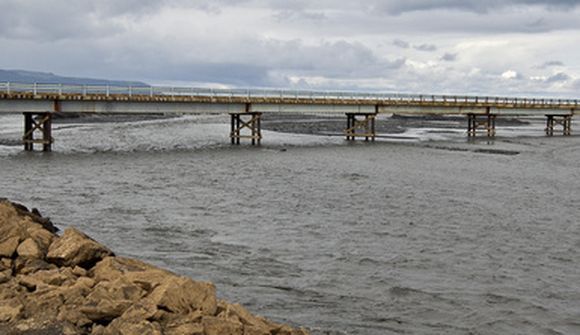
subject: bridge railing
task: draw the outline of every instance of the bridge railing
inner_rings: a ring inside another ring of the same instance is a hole
[[[94,95],[117,96],[159,96],[233,98],[269,98],[311,100],[335,100],[422,103],[443,103],[456,104],[461,103],[478,104],[505,104],[521,106],[533,105],[558,106],[564,105],[578,107],[580,100],[574,99],[521,98],[509,97],[434,95],[426,95],[391,93],[373,93],[338,91],[324,91],[257,89],[229,89],[207,88],[178,87],[144,86],[87,85],[34,83],[30,84],[3,82],[0,86],[0,91],[5,93],[50,94],[68,95],[75,94],[86,96]]]

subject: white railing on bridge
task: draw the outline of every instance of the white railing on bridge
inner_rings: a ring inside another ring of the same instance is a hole
[[[458,103],[498,103],[520,105],[539,105],[556,106],[567,105],[577,107],[580,102],[578,99],[523,98],[507,97],[432,95],[402,94],[394,93],[373,93],[338,91],[279,90],[267,89],[228,89],[181,87],[139,86],[93,85],[53,84],[36,83],[30,84],[3,82],[0,86],[0,92],[9,94],[13,93],[42,94],[56,94],[63,95],[74,94],[86,96],[95,95],[118,96],[116,95],[137,96],[214,97],[249,98],[312,99],[329,99],[363,101],[384,101]]]

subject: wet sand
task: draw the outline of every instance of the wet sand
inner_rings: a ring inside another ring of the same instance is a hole
[[[280,132],[300,134],[317,135],[342,135],[346,126],[346,119],[344,115],[326,115],[320,114],[316,115],[308,114],[263,114],[262,129]],[[467,120],[465,116],[413,116],[381,114],[377,117],[376,128],[377,133],[400,134],[411,128],[440,128],[441,130],[452,129],[466,129],[467,125]],[[517,126],[530,125],[529,121],[508,117],[498,118],[497,125],[501,127],[508,126]]]

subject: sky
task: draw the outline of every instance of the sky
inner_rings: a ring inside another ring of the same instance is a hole
[[[224,87],[265,87],[291,89],[349,90],[435,94],[536,95],[580,98],[580,0],[295,0],[0,0],[0,68],[50,72],[61,75],[144,81],[151,84]]]

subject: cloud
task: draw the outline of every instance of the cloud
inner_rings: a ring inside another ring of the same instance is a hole
[[[485,1],[477,0],[443,0],[439,1],[423,0],[391,1],[381,1],[375,0],[372,9],[382,11],[394,15],[398,15],[411,12],[422,11],[445,10],[452,10],[472,12],[485,14],[511,7],[542,6],[554,11],[562,11],[577,7],[580,5],[579,1],[573,0],[490,0]]]
[[[420,45],[413,45],[413,48],[420,51],[432,52],[437,50],[437,46],[436,46],[432,44],[422,44]]]
[[[445,53],[441,58],[442,61],[449,62],[453,62],[457,60],[458,53]]]
[[[413,44],[401,39],[394,39],[392,44],[397,47],[404,49],[407,49],[412,48],[416,50],[421,51],[432,52],[437,50],[437,46],[433,44],[418,44],[420,45]]]
[[[495,94],[578,94],[573,85],[580,77],[580,47],[573,44],[580,32],[578,1],[422,0],[369,0],[361,3],[342,0],[113,0],[87,1],[52,0],[0,0],[0,44],[0,67],[35,70],[75,76],[141,80],[154,83],[173,81],[197,83],[213,83],[229,86],[289,86],[439,93],[445,92]]]
[[[565,82],[571,79],[571,78],[568,74],[561,72],[559,72],[548,77],[545,81],[549,83]]]
[[[282,22],[286,21],[289,22],[297,22],[309,20],[310,21],[322,21],[326,19],[326,14],[319,12],[306,11],[300,10],[301,11],[295,10],[282,10],[273,15],[277,21]]]
[[[552,67],[560,67],[564,66],[564,63],[560,61],[547,61],[542,64],[537,66],[535,66],[535,68],[540,69],[546,69]]]
[[[406,41],[400,39],[397,39],[393,40],[393,45],[394,45],[400,48],[406,49],[410,48],[410,43]]]
[[[508,80],[521,79],[522,77],[519,73],[513,70],[510,70],[503,72],[501,75],[502,78]]]

